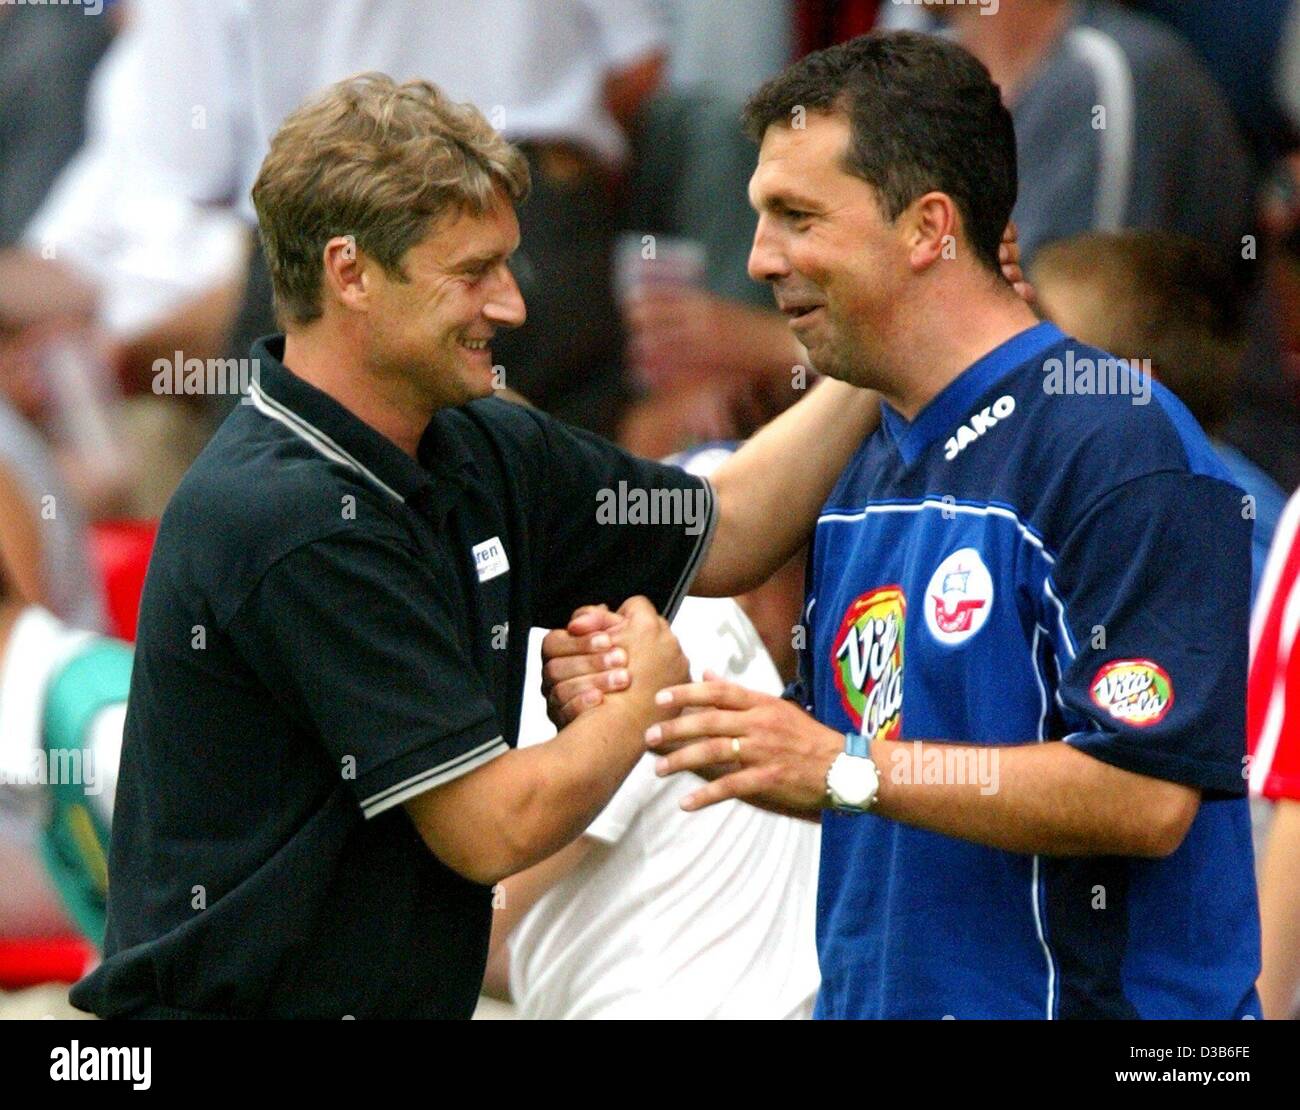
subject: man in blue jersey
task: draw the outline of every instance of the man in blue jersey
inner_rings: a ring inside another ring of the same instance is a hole
[[[661,690],[660,702],[696,710],[648,729],[661,775],[691,769],[711,779],[682,803],[692,810],[732,797],[823,822],[818,914],[819,1017],[1257,1017],[1258,927],[1243,770],[1250,529],[1242,498],[1185,408],[1159,384],[1036,319],[997,275],[997,241],[1017,195],[1013,125],[985,69],[957,46],[924,36],[872,34],[803,59],[757,92],[746,113],[761,150],[749,191],[759,217],[749,270],[769,284],[820,372],[881,393],[883,420],[844,470],[818,521],[810,557],[799,706],[718,681]]]

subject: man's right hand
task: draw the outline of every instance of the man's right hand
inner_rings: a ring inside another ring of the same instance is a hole
[[[606,691],[610,692],[626,688],[630,678],[626,670],[628,660],[625,648],[615,647],[611,635],[614,629],[622,625],[624,619],[603,605],[579,607],[564,629],[554,629],[545,636],[542,643],[542,692],[546,699],[548,716],[557,729],[562,729],[584,712],[600,704]]]
[[[658,706],[655,697],[665,681],[690,682],[689,664],[669,624],[645,596],[634,596],[623,603],[618,612],[624,622],[610,631],[615,650],[623,649],[628,657],[628,681],[626,690],[618,697],[635,699],[639,708],[649,711],[658,719],[675,714],[675,710],[666,712]]]
[[[602,703],[605,695],[627,689],[634,677],[629,668],[632,639],[649,635],[652,628],[662,633],[668,626],[644,597],[631,598],[615,613],[603,605],[586,606],[576,610],[567,627],[550,631],[542,642],[543,668],[543,693],[546,698],[548,715],[558,729],[565,727],[583,713]],[[634,614],[645,627],[629,631],[629,621]],[[651,637],[648,651],[667,650],[662,643],[655,647],[656,637]],[[640,677],[645,665],[639,656],[635,664],[636,677]]]
[[[405,801],[405,806],[426,845],[447,866],[473,882],[488,886],[550,858],[581,835],[645,754],[645,729],[673,717],[678,709],[655,702],[659,689],[689,682],[689,667],[672,630],[645,597],[632,597],[614,615],[603,609],[578,622],[579,635],[567,637],[577,656],[595,657],[597,662],[616,648],[625,653],[630,678],[623,690],[605,694],[609,701],[599,712],[574,722],[552,741],[512,750],[457,778]],[[607,636],[608,644],[592,648],[594,636]]]

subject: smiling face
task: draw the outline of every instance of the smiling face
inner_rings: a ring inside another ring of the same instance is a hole
[[[879,365],[883,334],[891,317],[900,310],[900,292],[910,273],[903,233],[885,218],[873,187],[844,168],[851,128],[844,114],[808,113],[804,129],[775,124],[766,130],[748,192],[759,217],[749,261],[750,277],[772,284],[778,307],[788,316],[793,332],[808,350],[811,363],[820,373],[859,385],[876,385],[872,368]]]
[[[446,217],[403,256],[402,265],[407,281],[373,266],[374,283],[370,290],[368,363],[381,376],[403,378],[433,409],[461,404],[491,394],[494,384],[491,341],[498,329],[520,326],[526,317],[524,301],[507,263],[519,244],[520,232],[513,205],[501,194],[494,205],[483,215],[464,212]]]

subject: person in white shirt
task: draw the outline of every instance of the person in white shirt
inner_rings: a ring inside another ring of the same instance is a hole
[[[557,416],[610,433],[623,404],[621,340],[607,266],[614,230],[614,195],[607,180],[627,154],[623,127],[658,83],[666,64],[666,27],[655,0],[275,0],[133,0],[128,21],[95,78],[86,146],[64,172],[23,235],[27,249],[66,263],[101,286],[101,319],[114,334],[146,333],[242,265],[244,225],[254,225],[249,192],[272,136],[285,116],[312,93],[356,72],[373,71],[432,80],[455,100],[473,102],[506,138],[523,146],[533,170],[534,194],[522,211],[523,245],[518,274],[532,322],[496,351],[514,387]],[[274,330],[268,297],[255,295],[260,258],[253,258],[252,296],[236,329],[252,337]]]
[[[498,888],[485,993],[512,1000],[524,1019],[705,1018],[801,1019],[810,1017],[819,982],[814,933],[820,825],[792,820],[735,801],[689,815],[678,804],[694,787],[688,777],[660,779],[648,753],[582,837],[542,863],[508,879]],[[697,681],[707,670],[762,692],[779,695],[784,683],[757,630],[734,599],[687,598],[672,625]],[[521,746],[543,742],[555,734],[540,692],[540,630],[534,630],[519,737]],[[791,594],[762,611],[791,611],[773,622],[775,635],[787,637],[799,604],[799,576],[782,575],[758,590]],[[686,469],[701,473],[727,453],[712,449],[686,462]]]

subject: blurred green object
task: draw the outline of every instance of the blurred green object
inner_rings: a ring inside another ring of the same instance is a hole
[[[42,838],[42,855],[52,881],[74,923],[86,938],[102,950],[106,918],[107,866],[110,826],[103,808],[90,804],[94,786],[104,789],[103,768],[87,764],[91,725],[102,710],[127,701],[133,657],[131,646],[119,641],[96,637],[53,675],[47,692],[43,730],[48,767],[65,768],[73,755],[80,754],[79,773],[72,776],[51,773],[50,793],[51,805]]]

